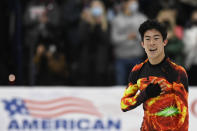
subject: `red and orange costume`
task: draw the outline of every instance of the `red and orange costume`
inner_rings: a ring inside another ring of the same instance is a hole
[[[173,63],[170,59],[166,57],[160,64],[156,65],[151,65],[148,60],[148,59],[133,68],[130,74],[128,87],[127,87],[121,100],[121,109],[124,111],[128,111],[138,106],[143,102],[144,116],[141,131],[188,131],[188,117],[189,119],[188,112],[188,80],[186,72],[184,68]],[[161,80],[165,81],[166,86],[165,91],[158,96],[149,98],[147,92],[145,91],[148,85],[151,83],[152,79],[155,79],[154,84]]]

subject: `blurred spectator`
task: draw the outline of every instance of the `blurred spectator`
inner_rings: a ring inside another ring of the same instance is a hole
[[[157,18],[159,12],[164,9],[176,9],[176,24],[177,24],[175,28],[175,34],[176,34],[178,38],[182,39],[183,35],[183,27],[185,24],[185,20],[186,22],[189,12],[187,11],[191,9],[191,6],[189,6],[185,4],[180,2],[180,0],[139,0],[140,6],[140,11],[142,12],[151,19],[156,19],[156,16]]]
[[[78,57],[78,53],[80,49],[79,45],[80,41],[79,34],[79,27],[82,9],[88,6],[89,6],[90,0],[67,0],[63,2],[60,7],[61,7],[61,29],[63,33],[62,34],[61,38],[64,42],[64,52],[67,57],[68,68],[69,72],[69,85],[76,85],[77,71],[78,66],[79,66],[77,61]]]
[[[60,36],[61,32],[59,30],[59,12],[58,5],[54,2],[56,1],[46,0],[31,0],[27,5],[24,18],[25,18],[24,25],[25,23],[26,31],[26,37],[25,41],[27,48],[28,46],[29,51],[30,65],[29,64],[30,70],[29,68],[30,80],[30,85],[38,84],[42,84],[47,85],[52,83],[56,83],[58,84],[60,82],[56,82],[56,80],[52,78],[56,78],[52,75],[49,75],[48,69],[50,66],[50,60],[55,57],[56,59],[56,63],[59,60],[64,61],[66,61],[62,59],[65,58],[62,53],[58,53],[60,52],[62,48]],[[44,48],[42,53],[39,53],[40,48]],[[43,56],[41,58],[40,60],[38,56]],[[47,55],[44,53],[43,52],[47,52]],[[65,73],[63,72],[58,72],[60,73]],[[43,58],[44,56],[47,58]],[[32,59],[36,59],[35,61]],[[58,75],[62,76],[62,74]],[[51,77],[51,78],[50,80],[49,77]],[[65,83],[65,80],[61,80],[64,81]],[[57,71],[56,74],[58,74]],[[40,68],[43,67],[45,68]]]
[[[65,85],[67,81],[66,80],[68,74],[66,66],[65,58],[64,54],[57,50],[55,46],[56,45],[50,45],[47,50],[47,47],[43,44],[39,44],[37,48],[36,53],[34,57],[34,61],[36,65],[36,72],[37,70],[36,79],[36,85]]]
[[[81,15],[81,21],[79,29],[80,33],[80,51],[78,52],[74,52],[79,54],[79,77],[76,82],[77,82],[81,85],[92,85],[96,86],[103,85],[108,85],[109,83],[109,75],[110,53],[110,42],[109,25],[107,21],[105,7],[101,1],[97,0],[93,0],[90,4],[90,7],[84,8]]]
[[[180,65],[184,66],[184,53],[183,48],[184,50],[184,44],[182,40],[180,39],[176,33],[176,29],[175,29],[177,25],[176,24],[176,9],[164,9],[159,12],[157,17],[158,21],[163,23],[167,28],[168,30],[168,34],[167,39],[168,37],[168,42],[165,48],[165,51],[168,56],[176,63]]]
[[[177,18],[179,14],[178,7],[177,7],[173,4],[171,3],[169,7],[165,7],[169,4],[164,5],[166,4],[162,5],[166,8],[164,8],[158,12],[157,18],[159,21],[163,21],[168,20],[171,24],[173,27],[173,31],[177,38],[178,37],[180,39],[182,39],[183,35],[183,27],[179,25],[177,25]]]
[[[185,30],[184,35],[183,41],[184,39],[185,46],[184,50],[186,55],[186,59],[185,63],[188,71],[189,83],[191,85],[197,85],[196,75],[197,73],[197,9],[193,11],[191,17],[190,21],[188,22],[188,26]]]
[[[141,62],[142,56],[143,58],[144,53],[140,45],[140,41],[138,33],[138,28],[140,24],[146,20],[146,19],[145,15],[144,15],[138,11],[138,1],[136,0],[125,0],[123,3],[123,8],[121,13],[116,16],[112,23],[112,39],[114,47],[115,58],[116,78],[116,84],[119,85],[125,85],[127,82],[128,74],[132,67]]]

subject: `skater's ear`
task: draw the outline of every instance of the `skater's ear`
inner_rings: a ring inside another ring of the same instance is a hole
[[[164,41],[164,46],[166,46],[168,42],[168,40],[166,38]]]
[[[141,41],[141,45],[144,49],[144,43],[145,42]]]

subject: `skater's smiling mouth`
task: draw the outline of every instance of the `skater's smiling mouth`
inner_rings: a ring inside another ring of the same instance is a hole
[[[158,49],[156,48],[154,49],[149,49],[149,51],[152,51],[150,52],[155,51]]]

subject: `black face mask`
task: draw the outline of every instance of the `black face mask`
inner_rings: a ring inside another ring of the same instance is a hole
[[[191,25],[194,26],[192,25],[197,26],[197,19],[196,21],[192,21]]]
[[[166,21],[163,21],[163,25],[169,30],[173,29],[172,28],[170,22],[168,20],[164,20]]]

